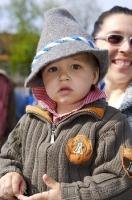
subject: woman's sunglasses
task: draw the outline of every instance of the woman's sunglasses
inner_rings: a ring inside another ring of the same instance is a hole
[[[118,34],[110,34],[102,37],[100,36],[95,37],[94,40],[104,40],[111,44],[112,45],[121,45],[124,41],[128,40],[130,46],[132,47],[132,36],[130,37],[126,37],[122,35]]]

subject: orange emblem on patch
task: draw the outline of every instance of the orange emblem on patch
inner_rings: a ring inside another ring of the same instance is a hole
[[[130,179],[131,177],[132,179],[132,148],[122,147],[122,157],[123,167],[126,172],[126,173]]]
[[[91,156],[93,151],[92,146],[91,140],[85,135],[81,134],[83,135],[78,135],[73,138],[69,139],[66,145],[66,150],[65,148],[66,154],[67,156],[70,161],[71,162],[75,164],[81,164],[89,160]]]

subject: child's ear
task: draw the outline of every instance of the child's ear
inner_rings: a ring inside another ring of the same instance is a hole
[[[97,70],[93,72],[93,85],[96,85],[99,79],[99,69],[97,69]]]

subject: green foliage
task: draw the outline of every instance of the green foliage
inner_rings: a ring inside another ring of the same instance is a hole
[[[11,17],[13,22],[13,26],[16,27],[15,30],[15,34],[13,34],[13,37],[9,51],[10,50],[9,68],[12,75],[18,74],[23,77],[27,76],[27,74],[29,74],[32,61],[35,54],[38,41],[39,37],[40,30],[39,19],[43,19],[43,15],[46,10],[50,8],[55,6],[54,0],[44,0],[40,2],[42,3],[37,4],[36,1],[30,0],[12,0],[8,8]]]
[[[22,76],[27,76],[27,73],[28,75],[30,69],[31,63],[35,54],[40,32],[42,28],[44,12],[50,8],[59,6],[64,3],[65,3],[65,7],[69,7],[73,14],[78,18],[80,22],[87,30],[89,26],[91,18],[95,16],[95,4],[96,6],[96,11],[97,9],[97,5],[96,3],[92,4],[90,0],[83,1],[79,0],[76,0],[76,4],[74,0],[69,0],[71,1],[63,0],[11,0],[9,5],[7,6],[6,10],[8,10],[8,13],[10,17],[11,22],[10,26],[9,31],[14,30],[15,30],[15,34],[13,34],[13,38],[11,44],[9,47],[10,52],[9,59],[9,63],[8,68],[11,74],[18,74]],[[92,1],[96,2],[96,0]]]
[[[36,51],[36,47],[38,42],[39,36],[38,34],[30,32],[22,32],[21,30],[21,32],[14,35],[13,38],[12,44],[10,48],[10,59],[9,63],[11,70],[12,73],[19,73],[23,76],[25,76],[29,73],[31,64],[32,61]]]
[[[50,8],[58,6],[58,5],[56,2],[56,0],[40,0],[42,1],[30,0],[11,0],[9,5],[7,7],[9,16],[13,21],[12,28],[13,28],[17,31],[21,32],[22,31],[29,31],[29,30],[34,32],[34,29],[36,33],[36,31],[40,31],[41,30],[40,26],[40,22],[44,21],[43,20],[44,12]]]

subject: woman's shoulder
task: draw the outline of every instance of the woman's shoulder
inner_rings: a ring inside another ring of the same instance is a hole
[[[129,85],[126,90],[125,92],[124,99],[123,97],[122,103],[120,107],[120,109],[123,113],[126,112],[130,112],[132,115],[132,84],[129,84]]]
[[[127,119],[126,115],[125,115],[118,109],[111,106],[107,105],[105,113],[103,120],[103,122],[104,120],[106,124],[108,124],[112,125],[113,124],[114,125],[119,122],[123,122],[127,121]]]

